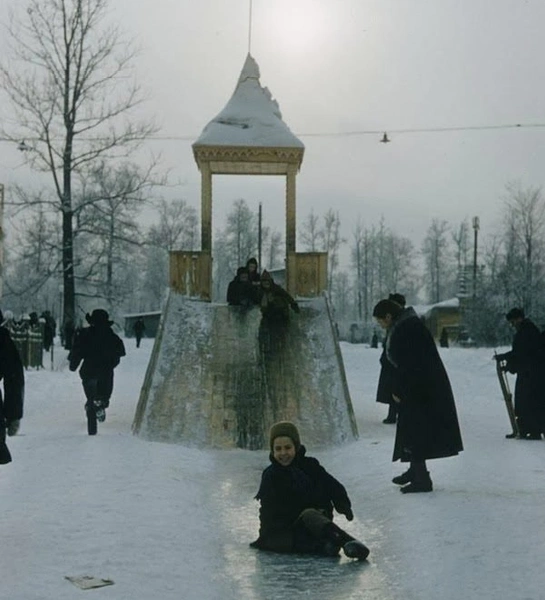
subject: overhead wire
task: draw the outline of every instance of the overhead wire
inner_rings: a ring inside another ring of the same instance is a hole
[[[507,123],[501,124],[479,125],[448,126],[442,127],[421,127],[392,129],[386,128],[340,131],[294,132],[297,137],[351,137],[371,135],[382,135],[385,131],[389,134],[430,133],[436,133],[466,131],[481,131],[492,130],[545,128],[545,123],[536,122],[534,123]],[[198,139],[199,135],[179,134],[181,135],[154,135],[143,138],[143,140],[158,141],[193,141]],[[79,140],[86,141],[90,141],[103,139],[99,137],[80,137]],[[13,139],[0,137],[0,141],[18,143]],[[31,141],[41,141],[36,138],[30,138],[26,137],[25,140]]]

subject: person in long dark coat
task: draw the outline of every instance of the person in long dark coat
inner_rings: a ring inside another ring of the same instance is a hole
[[[140,316],[135,322],[133,326],[133,330],[135,334],[136,343],[136,347],[139,348],[140,346],[141,340],[145,331],[145,325],[144,321]]]
[[[499,361],[506,360],[506,369],[511,373],[517,373],[514,393],[515,407],[515,412],[520,438],[535,440],[539,440],[545,431],[545,352],[544,339],[538,328],[524,313],[521,308],[513,308],[506,314],[506,318],[516,331],[510,352],[494,356]],[[506,437],[515,437],[513,433]]]
[[[96,421],[103,422],[106,416],[105,412],[108,407],[114,384],[114,369],[119,363],[121,357],[125,356],[125,350],[123,342],[111,329],[112,323],[106,310],[100,309],[94,309],[91,315],[87,314],[86,319],[91,327],[82,329],[75,339],[68,357],[70,371],[76,371],[81,362],[82,364],[79,372],[86,398],[85,410],[87,414],[89,435],[96,435]]]
[[[258,539],[249,545],[254,548],[278,552],[306,553],[336,556],[342,548],[346,556],[364,560],[370,552],[367,547],[333,523],[333,508],[352,522],[353,516],[350,500],[344,486],[321,466],[317,459],[306,456],[306,449],[301,443],[298,429],[292,422],[284,421],[272,425],[270,432],[270,465],[263,471],[259,490],[255,498],[260,501],[260,526]]]
[[[397,420],[398,408],[398,404],[393,400],[391,387],[393,376],[393,365],[387,359],[385,349],[387,342],[388,330],[383,343],[383,350],[379,359],[381,367],[377,389],[376,402],[388,405],[388,413],[386,417],[382,422],[386,424],[395,424]],[[389,299],[397,303],[403,308],[405,308],[406,300],[404,295],[397,293],[389,294]]]
[[[6,327],[0,327],[0,378],[3,382],[4,394],[0,394],[0,464],[6,464],[12,461],[11,455],[6,443],[6,435],[11,436],[16,435],[23,415],[24,395],[24,370],[19,353]],[[0,323],[3,319],[0,312]]]
[[[403,309],[395,302],[385,298],[374,307],[373,315],[381,327],[389,331],[385,351],[387,359],[393,367],[392,394],[399,406],[399,411],[393,455],[393,461],[410,462],[409,470],[394,478],[393,482],[402,486],[402,493],[429,492],[434,488],[425,460],[457,455],[463,448],[455,404],[450,382],[433,338],[431,334],[417,315],[409,309]]]

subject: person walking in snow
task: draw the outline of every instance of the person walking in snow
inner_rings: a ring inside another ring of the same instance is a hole
[[[457,455],[463,448],[454,399],[449,379],[431,334],[412,308],[403,308],[391,299],[383,299],[374,306],[373,315],[380,326],[388,332],[385,349],[386,358],[392,367],[391,389],[393,398],[398,404],[399,409],[393,455],[393,461],[410,462],[409,470],[391,480],[401,486],[402,493],[432,492],[433,486],[425,460]]]
[[[135,335],[136,341],[136,347],[139,348],[140,346],[141,340],[145,331],[145,326],[144,321],[142,317],[138,317],[133,326],[133,330]]]
[[[259,516],[260,520],[259,537],[249,545],[256,549],[288,553],[303,553],[330,556],[337,556],[342,547],[345,556],[362,560],[367,558],[370,549],[333,523],[333,508],[352,522],[354,516],[348,495],[344,486],[321,466],[317,459],[307,456],[305,447],[301,443],[299,431],[292,422],[282,421],[273,425],[270,430],[270,465],[263,471],[259,490],[255,498],[260,502]]]
[[[543,337],[538,328],[529,318],[525,317],[524,311],[519,308],[512,308],[506,315],[506,319],[515,330],[511,351],[494,356],[497,361],[505,361],[505,370],[517,375],[514,392],[515,412],[520,438],[534,440],[539,440],[545,431],[545,349]],[[506,434],[508,438],[515,437],[515,434]]]
[[[18,351],[6,327],[0,326],[0,378],[3,382],[4,394],[0,394],[0,464],[6,464],[13,461],[6,442],[6,434],[11,437],[17,434],[23,414],[24,396],[24,368]],[[4,321],[3,317],[0,311],[0,324]]]
[[[123,342],[111,329],[112,323],[106,310],[100,309],[94,309],[91,315],[86,314],[86,319],[90,326],[84,329],[75,337],[73,345],[68,357],[70,371],[76,371],[81,362],[82,364],[79,372],[86,398],[85,408],[87,417],[89,435],[95,435],[97,431],[97,421],[101,422],[105,420],[114,382],[114,369],[119,363],[121,357],[125,356],[125,350]]]

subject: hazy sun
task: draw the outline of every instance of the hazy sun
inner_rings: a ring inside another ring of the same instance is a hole
[[[256,28],[263,32],[271,41],[278,43],[278,50],[299,51],[309,51],[316,50],[330,34],[332,30],[335,3],[327,0],[275,0],[275,2],[264,2],[260,0],[254,1],[254,21]]]

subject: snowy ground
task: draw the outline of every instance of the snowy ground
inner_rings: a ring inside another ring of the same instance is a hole
[[[447,348],[442,354],[453,383],[466,450],[459,457],[429,462],[435,489],[433,493],[404,496],[389,480],[402,469],[391,461],[394,426],[381,424],[387,408],[374,402],[380,352],[360,345],[341,344],[361,439],[330,451],[314,447],[307,449],[347,486],[357,518],[349,524],[340,516],[337,522],[370,546],[371,554],[367,563],[258,553],[248,547],[258,528],[255,494],[267,456],[266,452],[234,451],[204,451],[144,441],[130,434],[132,420],[152,342],[146,339],[139,350],[127,339],[128,354],[116,372],[115,390],[107,420],[95,438],[86,435],[80,377],[68,371],[64,351],[57,349],[55,369],[27,372],[26,412],[19,437],[9,439],[14,462],[0,469],[1,597],[10,600],[72,600],[81,596],[112,600],[266,600],[285,599],[442,600],[481,599],[538,600],[545,599],[545,442],[505,440],[509,427],[489,350]],[[74,574],[114,579],[114,585],[84,592],[63,578]]]

